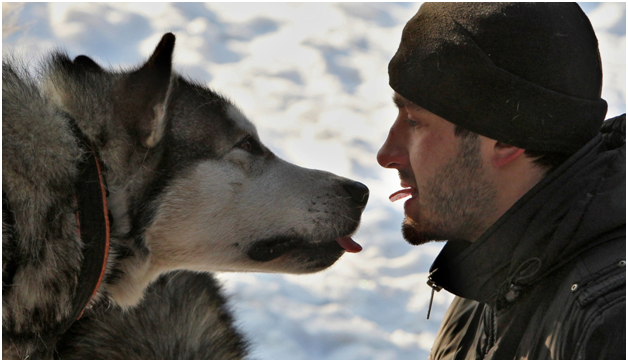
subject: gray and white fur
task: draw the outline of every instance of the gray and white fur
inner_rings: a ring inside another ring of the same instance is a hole
[[[302,168],[279,159],[261,143],[254,126],[233,103],[206,87],[171,71],[175,36],[166,33],[147,63],[130,70],[106,70],[84,55],[73,59],[60,51],[49,55],[35,76],[16,59],[3,58],[3,140],[2,145],[3,179],[3,357],[13,358],[85,355],[78,339],[68,339],[69,335],[54,335],[54,329],[70,312],[81,264],[83,244],[77,232],[74,195],[77,163],[83,154],[69,126],[71,118],[98,149],[109,194],[107,200],[112,219],[110,249],[105,276],[82,319],[72,327],[81,327],[81,322],[108,325],[83,328],[84,345],[99,345],[98,336],[133,343],[119,325],[138,330],[143,320],[168,311],[180,316],[193,312],[219,315],[211,322],[202,317],[175,318],[150,326],[157,333],[172,333],[167,340],[175,343],[193,330],[205,330],[214,324],[221,329],[217,337],[234,338],[226,343],[213,337],[197,339],[209,350],[208,343],[229,344],[214,357],[237,358],[245,355],[245,344],[235,330],[212,276],[185,272],[158,282],[151,290],[161,296],[146,296],[146,288],[161,276],[173,271],[214,272],[230,271],[304,273],[316,272],[331,266],[345,251],[337,239],[346,239],[356,231],[369,194],[364,185],[326,172]],[[144,354],[122,354],[122,350],[141,349],[141,344],[121,347],[119,357],[176,358],[175,349],[147,347]],[[211,356],[180,349],[180,356],[187,358]],[[176,296],[190,286],[189,298]]]

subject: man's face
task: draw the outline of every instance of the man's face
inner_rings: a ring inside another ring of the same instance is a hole
[[[406,189],[400,195],[411,195],[404,205],[406,217],[402,227],[404,238],[411,244],[418,245],[431,240],[442,240],[459,239],[474,241],[490,226],[491,215],[495,212],[496,191],[482,156],[483,137],[475,135],[461,136],[455,135],[455,125],[395,94],[394,100],[400,112],[390,131],[387,139],[378,154],[378,161],[381,166],[398,170],[402,187]]]

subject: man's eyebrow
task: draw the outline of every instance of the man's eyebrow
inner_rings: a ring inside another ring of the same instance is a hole
[[[397,108],[401,109],[406,107],[415,110],[423,110],[425,109],[416,104],[408,100],[407,100],[396,93],[394,93],[392,97],[393,102]]]
[[[405,107],[406,105],[406,101],[397,94],[396,93],[392,95],[392,100],[396,107],[400,109]]]

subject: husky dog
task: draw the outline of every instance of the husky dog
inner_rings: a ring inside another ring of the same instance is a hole
[[[192,272],[232,271],[302,273],[318,272],[332,265],[345,251],[356,252],[362,248],[350,238],[357,228],[369,195],[366,185],[322,171],[302,168],[279,159],[261,143],[254,126],[233,103],[211,90],[171,71],[175,36],[166,33],[145,65],[126,71],[106,70],[85,55],[71,60],[65,53],[55,52],[45,60],[39,76],[33,76],[15,59],[3,59],[3,140],[2,144],[3,228],[3,357],[38,358],[57,356],[81,357],[81,343],[119,348],[118,357],[172,358],[195,358],[195,354],[184,347],[233,349],[215,353],[214,357],[237,358],[245,355],[245,349],[212,276]],[[122,355],[125,350],[138,350],[132,335],[123,327],[159,337],[157,327],[170,336],[146,341],[147,353]],[[142,300],[148,285],[172,270],[192,270],[160,279]],[[109,337],[98,344],[98,336]]]

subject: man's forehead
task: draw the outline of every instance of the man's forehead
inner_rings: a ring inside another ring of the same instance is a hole
[[[393,103],[399,108],[406,108],[416,110],[421,110],[425,109],[416,104],[408,100],[396,92],[395,91],[392,97]]]
[[[400,109],[406,110],[410,110],[414,112],[420,112],[424,114],[428,113],[440,119],[445,122],[455,125],[455,124],[437,115],[405,98],[396,92],[392,96],[393,103]]]

